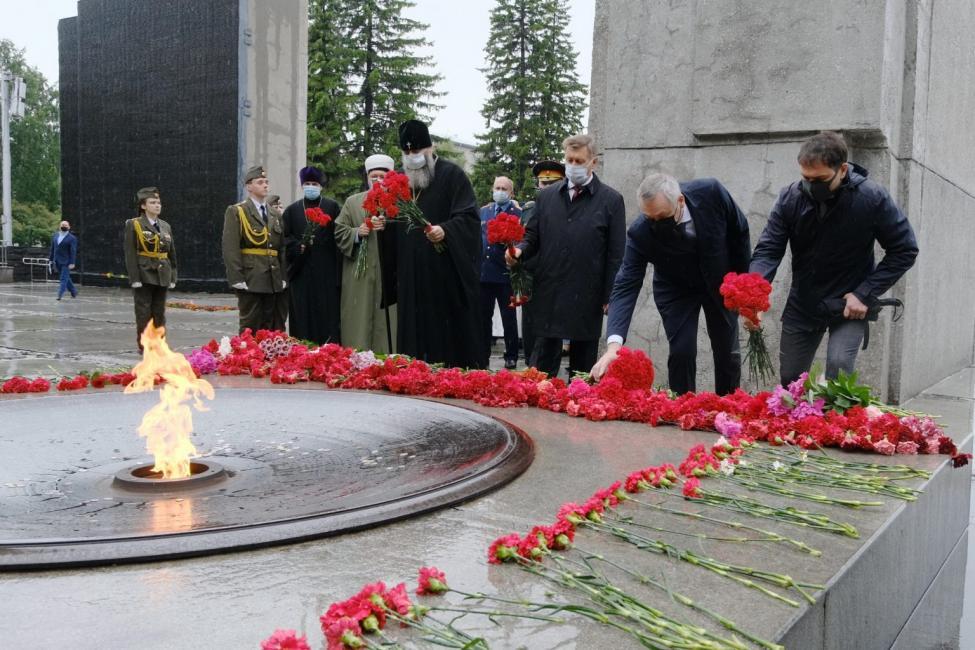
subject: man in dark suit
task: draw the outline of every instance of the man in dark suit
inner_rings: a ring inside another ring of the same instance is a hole
[[[228,207],[223,218],[222,251],[229,285],[235,290],[238,300],[240,332],[249,327],[254,331],[261,329],[284,331],[288,313],[287,285],[286,276],[287,270],[282,219],[276,211],[269,209],[266,203],[269,187],[265,171],[260,165],[247,170],[245,177],[246,200]]]
[[[541,190],[560,181],[565,178],[565,167],[563,163],[549,160],[544,160],[536,163],[532,168],[532,174],[536,182],[536,190]],[[521,306],[521,327],[522,347],[526,364],[530,361],[533,351],[535,335],[532,320],[532,313],[531,300]],[[534,200],[526,202],[522,210],[521,219],[522,224],[526,226],[534,216],[536,204]],[[529,273],[534,273],[534,263],[525,261],[526,269]]]
[[[522,210],[516,206],[513,200],[513,183],[509,177],[499,176],[494,181],[492,193],[492,202],[481,208],[480,214],[482,247],[483,256],[480,275],[482,334],[482,367],[487,368],[489,363],[491,344],[493,340],[493,316],[496,303],[499,307],[501,315],[505,345],[504,356],[505,368],[512,369],[516,367],[518,355],[518,334],[516,310],[510,304],[512,296],[512,288],[504,258],[505,246],[501,244],[489,244],[487,236],[487,224],[500,213],[507,213],[521,218]]]
[[[169,224],[161,218],[162,206],[159,191],[156,187],[145,187],[137,191],[136,199],[139,216],[125,221],[124,230],[125,264],[133,292],[138,348],[142,353],[141,337],[150,320],[159,328],[166,325],[165,309],[168,290],[175,288],[177,273],[176,253],[172,231]]]
[[[625,256],[615,280],[609,306],[608,349],[591,371],[595,378],[601,378],[624,342],[648,264],[654,264],[653,294],[669,343],[668,371],[670,388],[679,394],[695,390],[698,320],[703,307],[715,365],[715,391],[719,394],[729,394],[739,386],[741,373],[736,314],[724,308],[719,288],[727,272],[747,272],[750,260],[750,240],[747,220],[726,189],[715,179],[699,179],[680,184],[671,176],[654,173],[645,178],[638,191],[641,214],[628,229]]]
[[[567,138],[563,143],[566,179],[538,193],[534,217],[526,226],[525,241],[518,245],[513,258],[506,251],[506,260],[509,265],[536,259],[531,304],[536,337],[530,365],[554,378],[560,369],[563,338],[570,340],[569,373],[589,371],[595,361],[606,307],[625,246],[625,211],[623,199],[617,191],[601,182],[593,172],[598,160],[592,136],[581,134]]]
[[[73,299],[77,296],[77,290],[70,277],[70,271],[74,269],[77,256],[78,239],[70,232],[70,224],[66,220],[61,222],[59,231],[52,236],[49,257],[49,262],[59,273],[60,281],[57,300],[61,300],[65,291],[69,291]]]

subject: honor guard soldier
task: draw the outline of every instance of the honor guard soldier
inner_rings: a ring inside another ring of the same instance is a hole
[[[137,191],[136,199],[139,215],[126,221],[124,232],[124,244],[126,268],[133,291],[138,347],[142,351],[141,336],[151,319],[157,328],[166,325],[165,313],[167,290],[175,287],[177,276],[177,267],[174,241],[170,225],[159,217],[162,209],[159,191],[156,187],[146,187]]]
[[[278,212],[269,208],[266,201],[270,187],[263,166],[255,166],[247,170],[244,181],[247,198],[240,203],[227,207],[224,218],[222,248],[228,283],[237,293],[239,313],[239,328],[241,332],[248,328],[255,332],[260,329],[284,331],[288,312],[285,252],[282,221]]]

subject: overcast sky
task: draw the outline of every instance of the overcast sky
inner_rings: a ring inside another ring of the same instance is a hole
[[[435,71],[444,77],[439,89],[447,93],[439,102],[444,105],[431,128],[436,134],[473,144],[475,134],[485,127],[479,112],[486,95],[483,75],[476,69],[484,66],[484,47],[489,34],[489,16],[495,0],[416,0],[416,6],[410,10],[410,16],[430,25],[427,35],[433,43],[430,53],[434,57]],[[77,15],[76,0],[0,0],[0,37],[13,41],[17,47],[25,49],[28,62],[39,69],[52,82],[56,83],[58,76],[57,24],[59,19]],[[576,64],[580,80],[588,86],[590,77],[594,0],[569,0],[561,4],[571,12],[571,34],[578,56]]]

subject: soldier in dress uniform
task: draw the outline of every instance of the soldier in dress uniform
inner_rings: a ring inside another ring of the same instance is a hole
[[[244,181],[247,198],[238,204],[228,206],[224,218],[222,248],[228,283],[235,290],[238,300],[240,331],[266,329],[284,331],[288,312],[285,249],[281,215],[267,205],[269,185],[263,166],[255,166],[247,170]]]
[[[158,327],[165,326],[165,313],[167,290],[175,287],[177,276],[177,267],[174,241],[170,225],[160,218],[162,208],[159,190],[154,187],[146,187],[138,190],[136,197],[139,215],[126,221],[124,232],[124,247],[126,268],[133,291],[138,347],[142,351],[141,336],[150,320]]]

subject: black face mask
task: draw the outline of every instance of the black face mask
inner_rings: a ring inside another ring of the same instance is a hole
[[[672,216],[667,218],[658,220],[650,220],[650,225],[654,234],[661,237],[666,237],[671,235],[676,231],[677,227],[676,221]]]
[[[825,181],[818,180],[812,181],[805,179],[801,179],[801,185],[804,192],[815,201],[822,203],[826,202],[834,197],[834,193],[830,188],[831,183],[833,182],[839,172],[838,169],[829,180]]]
[[[63,227],[61,227],[60,230],[62,232],[68,232],[69,228]]]

